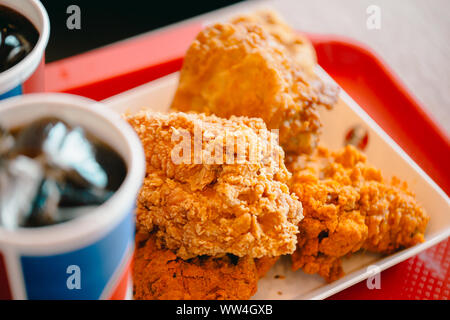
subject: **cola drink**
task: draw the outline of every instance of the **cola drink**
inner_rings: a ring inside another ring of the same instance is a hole
[[[121,185],[126,175],[127,169],[124,161],[119,154],[110,147],[86,132],[82,127],[72,125],[58,118],[42,118],[22,127],[11,130],[0,129],[0,226],[9,229],[13,229],[21,227],[39,227],[64,222],[89,213],[92,209],[108,200]]]
[[[18,63],[26,57],[32,50],[35,46],[39,38],[39,33],[30,21],[29,21],[19,13],[7,7],[0,5],[0,72],[5,71]]]

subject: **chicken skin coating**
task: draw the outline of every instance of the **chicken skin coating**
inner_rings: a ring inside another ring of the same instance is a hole
[[[258,272],[258,276],[259,278],[263,278],[267,273],[275,264],[279,259],[281,257],[278,256],[274,257],[264,257],[253,260],[255,261],[255,265]]]
[[[146,175],[137,203],[137,222],[149,231],[155,230],[158,244],[174,251],[179,258],[187,259],[202,255],[218,257],[231,254],[241,257],[248,256],[252,258],[271,257],[294,252],[297,240],[298,224],[302,217],[302,207],[296,196],[290,193],[287,184],[290,175],[284,164],[284,152],[277,143],[276,136],[267,130],[262,120],[242,117],[232,117],[228,120],[212,116],[178,113],[164,114],[142,112],[126,118],[142,140],[147,162]],[[180,141],[184,141],[184,145],[192,146],[191,150],[179,153]],[[208,150],[214,150],[215,162],[208,162]],[[174,162],[174,155],[183,155],[183,163]]]
[[[394,178],[390,183],[384,181],[380,171],[367,163],[365,156],[352,146],[348,146],[338,152],[333,153],[320,147],[313,156],[291,156],[286,159],[287,165],[293,174],[290,184],[291,191],[298,195],[303,205],[305,218],[299,223],[298,247],[292,258],[294,270],[301,268],[308,273],[318,273],[328,281],[335,280],[343,275],[341,258],[361,249],[386,254],[423,242],[425,231],[429,218],[416,201],[414,196],[407,188],[406,184]]]
[[[247,257],[240,258],[228,255],[218,258],[203,256],[197,257],[187,260],[182,260],[171,250],[158,247],[155,236],[146,232],[136,233],[136,250],[133,267],[134,299],[139,300],[239,300],[248,299],[257,292],[258,271],[254,259]]]
[[[314,70],[317,64],[317,58],[314,48],[309,40],[301,34],[295,31],[288,25],[282,19],[276,12],[269,10],[262,10],[254,13],[237,17],[232,20],[232,24],[256,24],[260,25],[280,44],[285,47],[293,60],[300,66],[301,66],[303,71],[307,72],[309,76],[315,77],[315,73]]]
[[[286,40],[293,37],[295,33],[284,33],[280,31],[285,25],[277,29],[274,21],[271,27],[264,28],[265,23],[260,24],[250,22],[251,18],[241,18],[234,23],[216,24],[201,31],[188,50],[181,70],[179,84],[171,108],[180,111],[190,111],[216,115],[227,119],[233,115],[238,116],[261,117],[269,129],[279,130],[280,144],[287,153],[310,153],[316,147],[321,127],[318,111],[319,107],[331,108],[337,100],[339,90],[336,86],[325,83],[312,72],[310,65],[315,57],[309,57],[303,66],[298,61],[301,57],[294,57],[295,51],[301,51],[304,55],[306,50],[300,49],[297,43],[304,40]]]

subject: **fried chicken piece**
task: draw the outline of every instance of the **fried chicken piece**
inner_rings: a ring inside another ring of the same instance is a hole
[[[179,113],[163,114],[142,112],[126,118],[139,136],[144,147],[147,164],[146,176],[137,201],[137,222],[146,228],[149,232],[155,229],[158,244],[174,251],[179,258],[187,259],[202,255],[220,257],[228,253],[241,257],[248,256],[253,258],[272,257],[292,253],[296,248],[298,224],[302,217],[302,207],[296,196],[290,194],[287,184],[290,175],[284,164],[284,153],[276,142],[276,136],[267,130],[262,120],[242,117],[232,117],[228,120],[201,114],[187,114]],[[216,161],[208,164],[207,150],[212,150]],[[183,154],[183,162],[173,162],[173,156]],[[178,149],[180,144],[191,147],[185,152]]]
[[[245,23],[250,24],[256,24],[260,25],[280,44],[285,47],[293,60],[306,72],[312,77],[316,77],[314,70],[317,64],[317,58],[314,48],[311,43],[306,37],[292,29],[276,12],[269,10],[261,10],[252,14],[244,15],[232,19],[233,24]]]
[[[337,100],[338,94],[337,86],[325,83],[312,72],[311,64],[316,62],[311,46],[302,37],[298,36],[284,24],[270,17],[270,16],[239,18],[233,23],[216,24],[201,31],[188,50],[182,68],[178,87],[171,107],[173,110],[201,112],[227,118],[233,115],[240,116],[261,117],[269,129],[279,129],[280,144],[286,152],[301,153],[310,153],[316,147],[321,126],[318,111],[319,107],[331,108]]]
[[[292,258],[294,270],[301,268],[308,273],[318,273],[328,281],[332,281],[342,276],[341,258],[361,249],[386,254],[423,242],[424,234],[429,217],[415,200],[415,196],[407,188],[406,184],[394,178],[391,183],[384,182],[380,171],[367,163],[365,156],[352,146],[348,146],[338,152],[330,152],[322,147],[312,156],[290,156],[286,159],[287,165],[293,174],[290,184],[291,191],[298,195],[303,204],[305,217],[299,225],[298,247]]]
[[[174,252],[168,249],[158,248],[155,236],[146,232],[136,233],[136,250],[133,267],[134,291],[134,300],[208,300],[212,299],[235,300],[248,299],[256,293],[258,277],[258,271],[253,258],[248,257],[241,258],[229,256],[218,258],[203,256],[197,257],[187,260],[183,260],[176,256]]]
[[[257,259],[255,259],[255,265],[258,272],[258,276],[259,278],[263,278],[267,273],[279,259],[281,257],[278,256],[274,257],[264,257]]]

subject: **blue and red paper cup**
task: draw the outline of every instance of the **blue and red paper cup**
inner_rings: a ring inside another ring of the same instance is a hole
[[[130,265],[134,248],[134,214],[135,202],[145,173],[145,158],[139,139],[130,126],[117,114],[100,104],[85,98],[64,94],[31,94],[0,101],[0,117],[2,125],[7,129],[19,127],[39,118],[50,116],[68,120],[81,126],[90,133],[106,143],[122,156],[127,166],[127,174],[121,186],[108,201],[94,209],[91,213],[60,224],[36,228],[20,228],[16,230],[8,230],[0,227],[0,299],[125,299],[130,276]]]
[[[19,13],[30,21],[36,28],[40,35],[37,43],[30,53],[21,61],[16,65],[5,71],[0,73],[0,100],[27,93],[35,93],[45,91],[44,79],[45,49],[48,42],[50,31],[49,19],[44,7],[38,0],[0,0],[0,5],[8,7]]]

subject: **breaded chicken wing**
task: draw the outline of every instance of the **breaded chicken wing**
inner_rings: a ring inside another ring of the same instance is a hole
[[[424,241],[424,234],[429,218],[417,202],[413,194],[408,190],[406,185],[395,179],[389,184],[382,177],[380,171],[367,163],[365,156],[353,147],[349,146],[340,151],[332,153],[322,147],[312,156],[291,156],[286,159],[287,165],[293,174],[290,184],[291,191],[298,195],[303,205],[305,217],[299,225],[298,247],[292,258],[294,270],[301,268],[308,273],[318,273],[328,281],[332,281],[342,276],[341,258],[360,249],[387,254],[402,248],[409,247]]]
[[[325,83],[314,74],[312,64],[316,64],[311,45],[302,37],[297,35],[284,24],[272,17],[263,15],[237,18],[233,23],[216,24],[201,31],[188,50],[182,68],[178,87],[171,107],[173,110],[201,112],[227,118],[233,115],[259,117],[264,120],[268,128],[279,130],[280,143],[286,152],[301,153],[310,153],[316,147],[321,126],[318,111],[319,107],[331,108],[337,100],[338,88],[331,84]]]
[[[242,117],[232,117],[228,120],[201,114],[187,114],[179,113],[163,114],[143,112],[126,118],[141,139],[145,152],[147,164],[146,176],[137,201],[137,222],[150,232],[155,230],[158,245],[175,251],[180,258],[187,259],[202,255],[218,257],[231,254],[241,257],[248,256],[253,258],[272,257],[292,253],[296,248],[298,224],[302,217],[302,206],[295,195],[290,194],[287,184],[290,175],[284,164],[284,153],[277,143],[276,136],[268,131],[262,120]],[[190,146],[190,150],[179,148],[182,141],[184,146]],[[209,162],[210,158],[205,156],[213,154],[215,162]],[[180,155],[182,162],[173,162]]]

